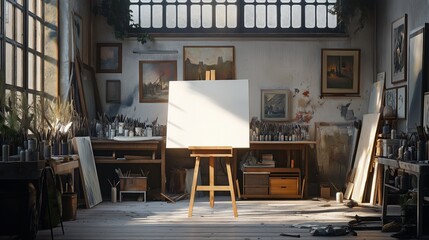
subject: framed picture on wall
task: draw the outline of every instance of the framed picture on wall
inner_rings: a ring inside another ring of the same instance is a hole
[[[139,61],[139,102],[168,102],[169,82],[177,80],[177,61]]]
[[[322,97],[327,96],[359,96],[360,84],[360,49],[322,49],[322,61],[321,94]]]
[[[289,99],[290,91],[286,89],[276,89],[272,90],[266,89],[261,89],[261,121],[287,121],[289,118]]]
[[[391,36],[391,51],[392,55],[391,60],[392,62],[391,67],[392,71],[391,82],[395,83],[407,80],[407,13],[404,16],[396,20],[392,23]]]
[[[234,46],[184,46],[183,51],[183,79],[186,80],[228,80],[235,79],[235,65]]]
[[[386,89],[385,92],[384,97],[384,104],[385,108],[390,108],[391,112],[391,116],[388,117],[396,117],[397,107],[397,88],[392,88],[390,89]]]
[[[408,106],[407,123],[407,132],[416,132],[416,126],[421,126],[423,118],[422,109],[423,111],[423,95],[426,90],[428,73],[428,55],[424,49],[428,46],[428,36],[429,24],[424,24],[426,25],[410,31],[409,40],[409,63],[410,67],[408,75],[408,101],[407,108]]]
[[[97,43],[96,56],[96,69],[97,73],[122,73],[122,43]]]
[[[106,80],[106,103],[120,103],[121,101],[121,81],[119,80]]]
[[[407,90],[406,86],[402,86],[397,89],[397,114],[396,114],[398,119],[404,119],[406,118],[407,100],[407,93],[406,95]]]

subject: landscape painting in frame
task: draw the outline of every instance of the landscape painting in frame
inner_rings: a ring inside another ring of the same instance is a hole
[[[288,120],[289,116],[289,110],[288,106],[289,98],[289,90],[275,89],[274,90],[262,89],[261,92],[261,110],[262,114],[261,119],[264,121],[284,121]]]
[[[359,96],[360,72],[360,49],[322,49],[322,78],[321,87],[322,85],[321,94],[323,96]]]
[[[169,82],[172,81],[177,80],[177,61],[139,61],[139,102],[167,102],[168,100]]]
[[[234,46],[210,46],[206,47],[196,46],[185,46],[183,50],[183,58],[184,66],[183,73],[184,75],[183,80],[205,80],[206,76],[206,71],[215,71],[215,79],[222,80],[228,80],[235,79],[235,67]]]

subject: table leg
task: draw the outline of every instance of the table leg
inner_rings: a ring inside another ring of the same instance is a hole
[[[193,208],[195,196],[197,186],[197,182],[199,169],[200,161],[200,157],[196,157],[196,160],[194,169],[194,173],[193,177],[191,193],[190,200],[189,204],[188,217],[191,217],[192,215]]]
[[[230,158],[227,158],[226,163],[227,172],[229,185],[230,192],[232,205],[234,216],[234,217],[238,217],[238,215],[235,198],[234,186],[232,178],[231,167],[230,162]]]
[[[210,207],[213,208],[214,206],[214,175],[215,159],[214,157],[210,157],[209,160],[209,175],[210,197]]]

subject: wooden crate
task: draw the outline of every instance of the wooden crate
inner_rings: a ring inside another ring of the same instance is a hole
[[[147,191],[147,177],[120,177],[120,191]]]

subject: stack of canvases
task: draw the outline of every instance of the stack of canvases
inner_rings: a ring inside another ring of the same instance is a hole
[[[344,196],[347,199],[351,199],[359,203],[368,202],[375,204],[376,202],[381,203],[382,199],[381,195],[382,175],[382,169],[378,165],[374,157],[376,139],[379,123],[382,105],[381,96],[383,96],[384,84],[384,80],[374,83],[370,97],[368,112],[368,114],[364,114],[359,139],[353,164],[350,172],[346,190]]]

